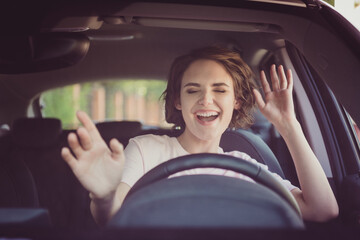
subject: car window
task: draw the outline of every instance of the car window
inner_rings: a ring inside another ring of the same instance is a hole
[[[124,120],[133,121],[139,121],[146,125],[164,127],[171,126],[165,122],[163,107],[163,102],[160,98],[166,86],[166,82],[158,80],[120,80],[122,81],[91,82],[71,85],[51,90],[44,92],[41,96],[42,113],[43,117],[52,117],[60,119],[65,129],[69,129],[76,128],[79,124],[75,115],[76,111],[82,110],[88,113],[95,122],[110,121],[120,121]]]

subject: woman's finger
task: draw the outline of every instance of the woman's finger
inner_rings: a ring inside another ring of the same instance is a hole
[[[113,140],[112,138],[109,144],[114,160],[115,159],[123,158],[123,154],[124,154],[123,150],[124,150],[123,146],[117,139],[113,138]]]
[[[260,110],[261,110],[265,107],[265,103],[259,91],[255,89],[254,88],[253,92],[255,99],[256,102]]]
[[[78,137],[79,135],[80,143],[81,145],[84,150],[90,150],[92,146],[92,141],[90,136],[87,130],[83,127],[79,127],[77,131]]]
[[[65,148],[62,148],[61,153],[62,158],[65,160],[72,170],[74,170],[75,169],[77,165],[77,161],[76,158],[75,158],[67,147],[63,147]]]
[[[279,81],[278,76],[276,72],[276,67],[274,63],[271,67],[270,71],[270,75],[272,83],[272,87],[273,91],[279,91],[280,89]]]
[[[101,139],[102,141],[102,138],[95,125],[90,118],[86,113],[82,111],[78,111],[76,115],[79,120],[88,132],[90,136],[93,140],[97,140]]]
[[[265,94],[272,91],[271,90],[271,89],[268,82],[264,71],[262,70],[260,73],[260,78],[263,89]]]
[[[292,72],[289,68],[286,73],[288,81],[288,86],[286,87],[290,90],[294,89],[293,88],[293,81]]]
[[[285,75],[285,73],[284,69],[282,65],[281,64],[278,68],[278,74],[280,82],[280,90],[282,90],[286,89],[288,85],[288,81]]]
[[[68,138],[68,142],[70,147],[74,154],[75,154],[76,158],[78,158],[82,155],[84,151],[78,140],[78,139],[75,133],[69,133]]]

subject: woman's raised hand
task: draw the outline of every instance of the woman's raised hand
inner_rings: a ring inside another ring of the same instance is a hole
[[[270,75],[272,86],[272,90],[266,78],[264,71],[261,71],[260,76],[262,86],[264,91],[265,97],[265,102],[258,90],[254,90],[254,96],[259,108],[262,113],[277,129],[281,133],[288,124],[292,121],[296,120],[292,95],[293,86],[293,82],[291,70],[287,70],[285,75],[284,67],[280,65],[276,71],[276,66],[272,64],[270,71]]]
[[[84,126],[77,129],[77,134],[71,132],[68,136],[68,142],[72,152],[72,154],[68,148],[64,147],[61,152],[62,157],[68,164],[82,185],[91,193],[93,198],[104,199],[113,195],[120,182],[123,170],[124,160],[123,145],[113,138],[110,142],[110,150],[102,138],[96,127],[89,117],[85,112],[79,111],[76,116],[83,125]]]

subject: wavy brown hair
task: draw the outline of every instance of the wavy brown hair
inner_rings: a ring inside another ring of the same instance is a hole
[[[176,58],[172,64],[169,74],[167,87],[162,96],[165,101],[165,111],[166,121],[184,129],[185,123],[181,111],[175,108],[175,103],[180,97],[181,84],[184,73],[191,64],[197,60],[204,59],[212,60],[224,66],[229,75],[232,77],[234,88],[235,98],[242,104],[239,110],[234,109],[233,115],[229,127],[242,128],[248,128],[253,122],[253,113],[255,105],[255,100],[252,91],[256,86],[254,79],[254,75],[249,66],[245,63],[237,52],[217,46],[203,47],[205,48],[196,49],[185,55]]]

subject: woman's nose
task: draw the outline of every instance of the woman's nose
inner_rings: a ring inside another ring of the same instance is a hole
[[[205,92],[201,97],[199,100],[199,104],[206,106],[212,104],[213,104],[213,97],[211,93],[209,92]]]

